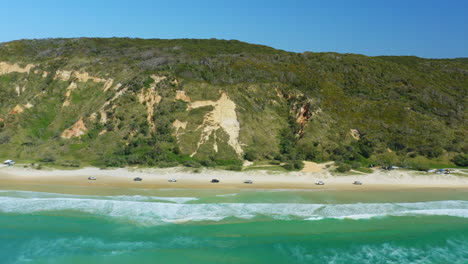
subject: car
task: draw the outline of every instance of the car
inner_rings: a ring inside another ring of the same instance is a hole
[[[96,180],[97,178],[93,176],[91,176],[87,178],[89,179],[87,180]]]
[[[217,179],[213,179],[209,182],[214,183],[218,183],[221,182]]]
[[[320,181],[315,182],[315,185],[325,185],[325,183],[324,182],[319,180]]]
[[[142,181],[142,178],[138,177],[137,177],[132,180],[136,181]]]
[[[6,162],[5,160],[3,164],[8,166],[12,166],[16,163],[12,160],[6,160]]]
[[[253,184],[253,181],[251,180],[245,180],[244,183],[247,184]]]
[[[168,182],[177,182],[177,180],[175,179],[169,179]]]
[[[358,181],[354,181],[353,184],[356,185],[362,185],[362,182]]]

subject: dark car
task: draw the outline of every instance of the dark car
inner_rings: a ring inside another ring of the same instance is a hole
[[[217,179],[213,179],[212,178],[211,183],[218,183],[221,182]]]
[[[356,185],[362,185],[362,182],[358,181],[354,181],[353,184]]]
[[[132,180],[136,181],[142,181],[142,178],[138,177],[137,177]]]

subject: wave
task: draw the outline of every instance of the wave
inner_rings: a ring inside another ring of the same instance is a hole
[[[344,204],[309,204],[287,203],[183,203],[198,198],[188,197],[158,197],[136,196],[102,196],[91,199],[87,196],[75,196],[56,194],[43,194],[41,198],[19,197],[0,197],[0,213],[27,214],[33,213],[73,211],[99,215],[145,224],[179,223],[191,221],[219,221],[227,218],[250,219],[257,217],[266,217],[279,220],[318,220],[330,218],[339,219],[367,219],[375,217],[392,216],[436,215],[468,218],[468,201],[441,201],[410,203],[366,203]],[[166,202],[161,202],[157,199],[166,199]],[[32,194],[22,194],[27,196]]]
[[[468,240],[461,238],[455,238],[453,239],[448,239],[438,247],[434,245],[421,247],[396,245],[396,243],[385,243],[374,245],[356,245],[346,249],[341,248],[339,249],[329,248],[319,251],[311,251],[299,245],[285,245],[281,244],[277,245],[275,249],[282,254],[290,257],[300,263],[328,263],[332,264],[339,263],[358,263],[363,264],[386,263],[395,263],[404,264],[408,263],[415,264],[438,263],[449,263],[458,264],[467,263],[468,253]]]
[[[216,195],[216,197],[233,197],[238,195],[240,193],[232,193],[230,194],[224,194]]]
[[[0,197],[33,198],[65,198],[88,199],[106,200],[129,201],[152,202],[162,201],[164,202],[183,203],[197,200],[200,198],[192,197],[162,197],[156,196],[134,195],[106,196],[90,195],[78,195],[66,194],[52,193],[42,192],[22,191],[0,190]]]

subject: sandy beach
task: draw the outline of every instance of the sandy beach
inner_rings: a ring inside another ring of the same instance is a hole
[[[329,189],[362,190],[423,188],[468,188],[468,173],[458,170],[457,175],[451,174],[439,174],[402,170],[385,171],[377,170],[369,174],[362,174],[336,175],[325,169],[314,172],[288,172],[256,171],[238,172],[210,169],[201,169],[199,173],[195,173],[187,168],[170,168],[166,169],[146,168],[142,169],[137,168],[102,169],[90,167],[74,170],[47,169],[39,170],[18,166],[0,167],[0,185],[16,186],[51,185],[107,187],[155,189],[165,189],[169,188],[182,189]],[[324,186],[314,185],[318,180],[325,182]],[[143,179],[140,183],[132,180],[137,176]],[[355,181],[360,181],[364,184],[359,186],[351,184]],[[220,183],[210,183],[210,179],[219,179]],[[244,180],[251,180],[254,184],[244,184]],[[97,180],[88,180],[88,176],[94,176]],[[178,182],[168,182],[169,179],[176,179]]]

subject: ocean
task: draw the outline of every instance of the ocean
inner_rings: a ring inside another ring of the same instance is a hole
[[[13,186],[1,186],[0,195],[0,264],[38,263],[56,264],[69,263],[83,264],[102,263],[317,263],[393,263],[397,264],[412,263],[468,263],[468,190],[457,189],[449,190],[434,189],[373,191],[312,190],[189,190],[175,189],[155,190],[81,187],[39,186],[21,190]]]

